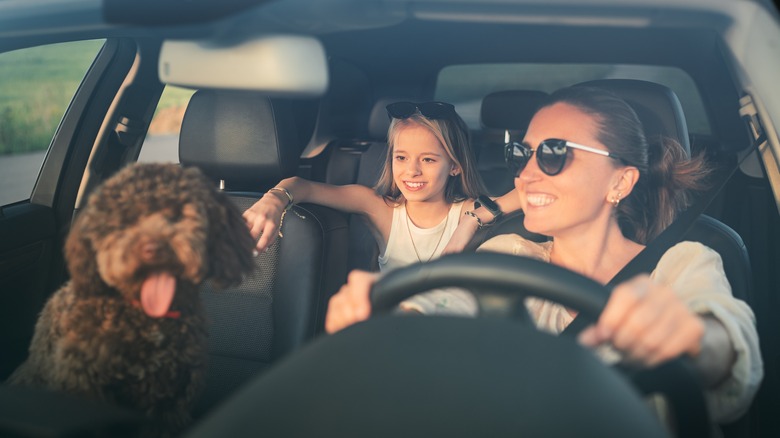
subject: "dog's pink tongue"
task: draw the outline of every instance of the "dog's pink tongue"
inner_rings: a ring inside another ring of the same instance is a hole
[[[170,273],[158,273],[149,276],[143,283],[141,289],[141,301],[142,307],[146,314],[152,317],[158,318],[164,316],[168,311],[173,300],[176,284],[175,278]]]

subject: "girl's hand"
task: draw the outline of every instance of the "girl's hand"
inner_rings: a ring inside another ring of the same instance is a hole
[[[700,353],[705,326],[703,319],[690,311],[677,295],[668,287],[656,284],[646,275],[641,275],[616,287],[597,323],[583,331],[578,338],[581,344],[592,347],[608,342],[626,355],[627,359],[649,366],[653,366],[683,354],[688,354],[694,358]]]
[[[367,319],[371,313],[371,307],[369,298],[369,294],[372,286],[378,279],[381,274],[357,270],[353,270],[348,276],[347,283],[334,295],[330,299],[326,315],[325,328],[328,333],[333,333],[353,324]]]
[[[278,234],[279,226],[285,208],[288,204],[278,196],[271,192],[267,192],[264,196],[242,214],[253,238],[257,239],[259,235],[260,237],[256,245],[257,251],[266,251],[275,241]]]

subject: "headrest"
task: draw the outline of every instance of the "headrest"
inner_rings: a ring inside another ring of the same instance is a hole
[[[547,96],[545,92],[534,90],[508,90],[491,93],[483,98],[481,108],[481,123],[483,127],[489,129],[517,131],[525,132],[532,117],[542,102]]]
[[[212,179],[225,181],[225,187],[234,190],[263,190],[267,186],[295,174],[300,154],[300,146],[297,139],[292,110],[288,103],[276,102],[259,93],[243,91],[213,90],[200,90],[193,95],[188,105],[182,124],[179,142],[179,156],[181,164],[196,166]]]
[[[649,141],[653,141],[663,135],[677,140],[682,146],[690,157],[690,142],[687,125],[682,106],[676,94],[669,88],[660,84],[646,81],[629,79],[603,79],[580,83],[576,85],[602,88],[610,91],[622,98],[632,107],[637,114],[644,127],[645,133]]]
[[[402,101],[418,102],[415,98],[401,97],[384,97],[386,98],[381,98],[376,101],[370,113],[368,134],[372,140],[376,141],[387,142],[387,135],[391,120],[388,116],[386,109],[386,106],[391,103]]]

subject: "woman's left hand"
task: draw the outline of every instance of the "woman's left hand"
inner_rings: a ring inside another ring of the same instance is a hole
[[[442,252],[442,255],[447,254],[459,253],[463,251],[475,235],[478,229],[478,224],[473,218],[465,217],[459,223],[450,239]]]
[[[584,330],[579,337],[580,344],[592,347],[608,342],[625,354],[627,359],[649,366],[653,366],[683,354],[688,354],[694,357],[700,353],[705,326],[701,317],[690,311],[683,301],[668,287],[656,284],[646,275],[641,275],[619,285],[614,290],[605,308],[596,324]]]

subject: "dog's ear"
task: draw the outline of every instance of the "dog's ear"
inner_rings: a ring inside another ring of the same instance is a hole
[[[254,267],[254,240],[251,236],[248,228],[237,206],[223,193],[211,188],[214,194],[207,208],[209,216],[209,232],[211,237],[209,241],[209,259],[210,267],[208,276],[213,282],[215,286],[222,288],[239,283],[243,279],[244,275],[249,274]]]
[[[101,290],[105,290],[106,285],[99,274],[96,258],[96,254],[92,246],[88,229],[90,222],[89,213],[84,211],[76,218],[72,225],[65,244],[65,255],[73,289],[77,293],[90,294]]]

